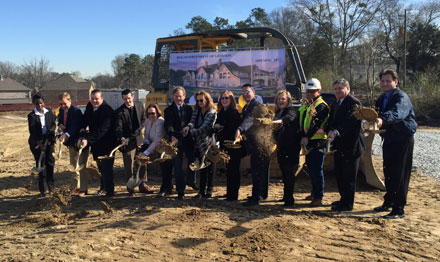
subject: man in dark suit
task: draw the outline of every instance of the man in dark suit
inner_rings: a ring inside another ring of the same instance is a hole
[[[192,107],[184,103],[186,92],[183,87],[177,86],[172,90],[173,98],[173,103],[165,109],[164,114],[165,121],[164,122],[165,129],[169,138],[172,143],[177,144],[178,148],[178,154],[172,159],[172,163],[174,171],[176,187],[176,190],[178,194],[178,199],[183,199],[184,197],[186,183],[185,182],[185,177],[182,169],[183,157],[183,153],[186,153],[188,164],[187,168],[188,176],[188,184],[194,188],[195,188],[195,173],[189,169],[189,164],[194,161],[193,156],[194,152],[193,143],[191,136],[183,137],[182,130],[191,121]]]
[[[105,195],[110,197],[114,196],[113,169],[114,158],[102,160],[97,159],[100,156],[104,156],[109,155],[111,151],[116,145],[116,139],[114,133],[114,112],[110,105],[105,102],[102,96],[102,92],[98,89],[94,89],[91,94],[91,101],[87,104],[83,119],[82,125],[83,131],[87,127],[89,127],[88,133],[84,133],[84,138],[81,142],[81,146],[84,147],[90,145],[94,160],[97,162],[98,169],[102,175],[101,178],[101,187],[97,194],[100,195]]]
[[[412,166],[414,142],[414,134],[417,128],[417,124],[415,120],[415,115],[411,101],[407,94],[398,88],[398,73],[390,69],[385,69],[379,75],[381,88],[384,92],[376,102],[376,108],[379,113],[377,125],[381,130],[386,130],[382,135],[383,141],[383,168],[385,179],[386,193],[384,196],[384,203],[380,206],[373,209],[377,212],[388,211],[391,206],[392,211],[383,217],[389,219],[396,219],[405,217],[404,206],[406,205],[408,189]]]
[[[328,138],[333,144],[336,151],[334,156],[335,172],[338,188],[340,195],[340,200],[333,202],[331,210],[336,211],[351,211],[353,208],[356,185],[356,181],[359,165],[360,156],[365,150],[364,139],[361,128],[361,121],[357,119],[354,115],[356,105],[360,106],[360,100],[349,94],[350,90],[349,82],[344,79],[338,79],[333,84],[335,94],[337,101],[331,106],[328,130]]]
[[[38,181],[40,194],[41,196],[45,196],[45,189],[44,182],[46,181],[49,192],[53,192],[54,186],[54,182],[53,175],[55,160],[53,156],[55,139],[55,131],[56,125],[55,120],[55,116],[50,109],[45,108],[44,99],[41,95],[37,93],[32,97],[32,101],[35,106],[34,110],[28,114],[28,126],[30,135],[28,141],[31,151],[34,156],[37,166],[41,154],[45,151],[45,156],[42,160],[41,166],[45,166],[45,170],[39,173]]]
[[[244,205],[247,206],[252,206],[259,205],[261,200],[267,199],[268,195],[269,172],[270,156],[260,148],[256,140],[256,135],[254,123],[254,114],[256,110],[263,106],[255,99],[255,91],[250,83],[242,86],[242,94],[244,99],[247,103],[243,109],[242,117],[242,121],[236,132],[235,138],[243,139],[243,134],[246,137],[245,146],[247,153],[250,154],[250,161],[252,180],[253,185],[252,190],[252,195]],[[258,111],[264,111],[263,109]]]
[[[124,89],[121,94],[124,102],[116,111],[115,131],[118,141],[124,145],[121,151],[122,153],[126,178],[128,180],[136,171],[139,167],[138,163],[135,159],[137,148],[143,144],[142,133],[141,131],[144,125],[145,119],[144,106],[142,102],[134,101],[134,96],[129,89]],[[139,192],[144,193],[153,193],[153,190],[147,187],[145,182],[146,180],[146,168],[142,165],[140,168],[140,178],[144,181],[139,186]],[[129,188],[129,194],[132,195],[133,193]]]
[[[72,104],[70,95],[67,91],[63,93],[58,96],[59,101],[60,109],[57,120],[59,126],[63,130],[63,134],[61,135],[60,139],[63,144],[68,147],[69,151],[70,159],[70,164],[75,167],[78,157],[80,157],[79,162],[80,172],[79,183],[80,187],[78,188],[75,186],[71,193],[74,194],[78,193],[79,196],[84,196],[88,193],[87,178],[87,174],[83,171],[86,167],[89,154],[89,147],[83,149],[80,156],[78,156],[79,150],[79,143],[78,143],[82,120],[83,116],[81,110],[76,106]]]

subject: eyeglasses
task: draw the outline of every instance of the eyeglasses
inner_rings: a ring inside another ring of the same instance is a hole
[[[250,92],[250,90],[246,90],[241,92],[243,93],[241,94],[249,94]]]
[[[203,103],[205,101],[202,99],[196,101],[199,103]]]
[[[156,112],[149,112],[146,114],[151,115],[156,115]]]
[[[224,97],[221,97],[221,100],[229,100],[231,98],[228,96]]]

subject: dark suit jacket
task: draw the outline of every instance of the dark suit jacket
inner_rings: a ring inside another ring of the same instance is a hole
[[[119,141],[122,137],[127,138],[130,140],[129,146],[133,145],[135,148],[143,144],[142,132],[141,131],[144,126],[145,118],[145,112],[144,107],[142,102],[136,101],[135,100],[134,105],[136,113],[136,117],[139,124],[138,128],[132,131],[132,120],[130,117],[130,113],[128,107],[124,104],[122,105],[116,110],[115,131],[116,136]],[[128,151],[134,148],[127,148]]]
[[[345,97],[340,107],[336,101],[331,107],[328,130],[338,130],[339,134],[335,139],[333,143],[334,147],[346,157],[359,157],[365,150],[365,144],[363,134],[361,128],[361,121],[354,116],[355,106],[361,104],[360,101],[350,94]]]
[[[241,118],[239,113],[237,109],[235,108],[230,107],[226,110],[222,110],[217,114],[217,118],[216,123],[220,124],[224,128],[222,130],[218,132],[217,136],[219,141],[223,145],[224,140],[234,140],[237,129],[241,122]]]
[[[184,118],[184,125],[182,126],[176,104],[174,102],[164,110],[164,115],[165,121],[164,123],[165,129],[169,137],[173,136],[179,139],[179,143],[183,142],[186,146],[192,144],[191,136],[187,136],[183,139],[181,132],[184,127],[190,122],[193,110],[191,106],[184,104],[182,109],[185,113]]]
[[[282,124],[281,128],[275,131],[274,134],[276,140],[277,146],[277,154],[279,162],[286,161],[298,161],[299,159],[300,144],[301,138],[299,126],[299,114],[298,110],[291,106],[285,108],[281,114],[280,118],[275,117],[275,119],[282,119]]]
[[[89,127],[89,132],[84,135],[91,147],[92,152],[95,159],[99,156],[108,155],[112,149],[116,146],[116,140],[114,132],[114,112],[112,108],[104,101],[102,105],[94,112],[93,107],[90,102],[87,104],[82,123],[82,128]]]
[[[52,145],[55,143],[55,127],[56,129],[55,115],[49,108],[45,115],[45,121],[47,132],[43,137],[42,131],[42,127],[39,116],[35,115],[34,111],[28,114],[28,121],[29,131],[30,135],[28,140],[31,150],[36,148],[39,144],[43,145],[45,138],[49,139],[49,144]]]
[[[81,128],[81,125],[83,116],[81,110],[76,106],[72,104],[67,113],[67,122],[65,126],[67,128],[63,131],[66,133],[69,133],[70,136],[68,140],[64,143],[66,146],[70,146],[75,145],[79,136],[79,132]],[[63,124],[64,126],[64,109],[62,108],[61,107],[57,119],[59,124]]]

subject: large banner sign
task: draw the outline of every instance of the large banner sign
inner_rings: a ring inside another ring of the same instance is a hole
[[[253,85],[259,99],[261,98],[265,103],[269,102],[272,103],[275,95],[281,89],[285,89],[285,49],[272,49],[270,50],[232,51],[222,52],[173,53],[170,56],[170,90],[177,86],[183,86],[187,93],[186,97],[190,104],[194,102],[192,96],[199,90],[204,90],[210,93],[215,101],[223,90],[229,89],[238,97],[241,91],[241,86],[249,83]]]

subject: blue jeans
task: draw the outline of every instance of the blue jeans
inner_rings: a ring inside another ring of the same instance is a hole
[[[306,157],[306,162],[309,173],[310,178],[311,176],[312,186],[312,192],[314,199],[321,199],[323,198],[324,190],[324,177],[323,170],[324,154],[320,152],[318,148],[314,148]]]

